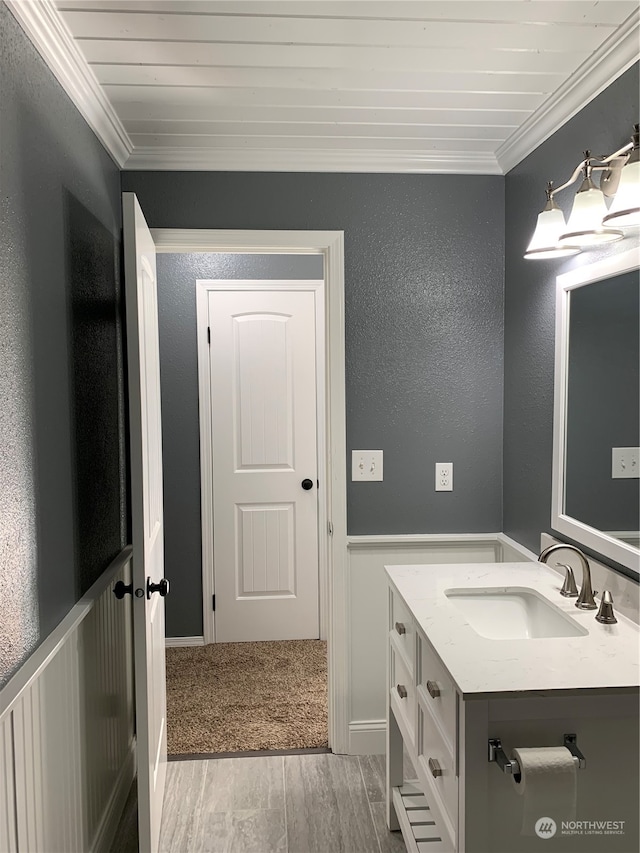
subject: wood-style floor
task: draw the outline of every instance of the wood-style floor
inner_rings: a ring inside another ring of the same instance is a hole
[[[161,853],[406,853],[400,833],[389,833],[385,825],[384,782],[384,756],[341,756],[330,754],[312,754],[170,762],[168,770],[160,848]],[[123,853],[137,849],[135,839],[125,837],[125,825],[114,843],[113,850]]]

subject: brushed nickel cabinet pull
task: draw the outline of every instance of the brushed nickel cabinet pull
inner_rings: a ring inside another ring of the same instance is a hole
[[[400,622],[396,622],[395,625],[395,629],[399,635],[403,635],[406,634],[406,629],[404,624]]]
[[[438,698],[441,694],[440,689],[437,683],[428,679],[426,686],[429,693],[432,698]]]
[[[434,778],[436,778],[443,775],[443,771],[438,761],[430,757],[428,760],[428,765],[431,772]]]
[[[401,699],[405,699],[407,696],[407,691],[405,687],[405,686],[398,684],[397,687],[397,691]]]

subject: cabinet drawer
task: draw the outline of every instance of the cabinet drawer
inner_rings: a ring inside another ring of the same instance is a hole
[[[408,609],[400,597],[395,591],[390,590],[391,601],[390,602],[390,633],[394,636],[400,647],[412,674],[414,670],[415,644],[415,627],[413,619]]]
[[[420,687],[420,695],[422,700],[437,720],[452,752],[455,754],[456,745],[456,693],[453,683],[445,669],[433,651],[429,642],[420,634],[418,638],[419,661],[418,683]]]
[[[454,755],[444,740],[428,708],[423,707],[421,702],[418,707],[419,742],[418,759],[422,771],[433,791],[437,792],[440,802],[443,804],[454,831],[457,825],[458,807],[458,781]]]
[[[413,677],[407,668],[402,658],[391,644],[390,653],[390,688],[396,700],[396,706],[401,712],[411,737],[415,740],[416,697]]]

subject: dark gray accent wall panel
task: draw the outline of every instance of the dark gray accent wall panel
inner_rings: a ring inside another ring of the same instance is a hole
[[[0,685],[59,622],[124,545],[125,527],[122,373],[119,308],[121,219],[118,170],[61,88],[4,4],[0,4],[0,106],[2,141],[0,148],[2,310],[0,314],[0,593]]]
[[[638,273],[633,272],[589,284],[570,293],[570,327],[568,361],[566,478],[565,483],[565,508],[568,515],[600,530],[611,532],[637,532],[640,522],[640,492],[638,478],[612,478],[612,448],[640,447],[640,285]]]
[[[171,581],[171,594],[166,600],[166,636],[201,636],[203,632],[202,619],[202,562],[198,379],[196,327],[196,280],[201,279],[321,279],[323,275],[323,256],[289,255],[202,254],[158,254],[157,263],[162,411],[165,554],[165,576]]]
[[[347,444],[350,449],[383,449],[385,482],[348,484],[348,529],[351,534],[394,534],[428,532],[477,532],[501,530],[504,179],[500,176],[123,172],[123,189],[136,192],[151,227],[195,228],[344,230],[345,234]],[[454,461],[454,493],[434,493],[434,462]]]
[[[597,154],[610,153],[626,143],[638,118],[639,84],[637,63],[510,172],[506,178],[505,276],[504,493],[504,531],[534,551],[539,549],[541,531],[551,531],[551,496],[555,326],[555,278],[561,273],[617,252],[625,251],[638,244],[637,231],[615,245],[565,259],[538,261],[524,260],[522,256],[533,232],[537,215],[543,206],[546,181],[552,180],[558,185],[567,180],[586,148]],[[556,197],[568,217],[574,194],[570,188]]]

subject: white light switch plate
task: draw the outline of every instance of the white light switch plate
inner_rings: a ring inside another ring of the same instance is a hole
[[[453,491],[453,462],[437,462],[435,465],[435,491]]]
[[[612,448],[612,479],[625,478],[636,478],[640,477],[640,448],[636,447],[627,447],[623,448]]]
[[[354,450],[352,453],[352,481],[383,481],[383,450]]]

